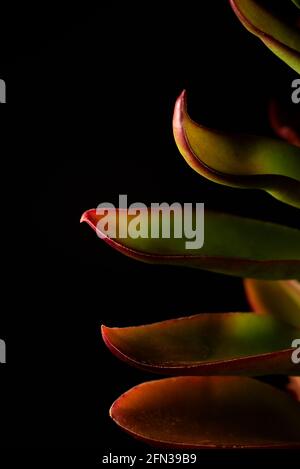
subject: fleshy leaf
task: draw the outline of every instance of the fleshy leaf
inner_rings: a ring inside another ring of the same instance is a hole
[[[223,448],[300,448],[300,406],[288,394],[253,379],[232,377],[194,377],[190,376],[164,379],[145,383],[137,386],[122,395],[111,407],[110,414],[113,420],[125,431],[134,437],[149,444],[160,446],[186,449]]]
[[[186,95],[185,90],[176,101],[173,122],[174,137],[180,152],[191,167],[197,172],[211,181],[232,187],[254,189],[263,189],[279,200],[296,207],[300,208],[300,148],[275,139],[241,134],[229,134],[207,128],[196,123],[189,117],[186,107]]]
[[[300,8],[300,0],[292,0],[293,3],[299,8]]]
[[[296,105],[290,106],[290,109],[284,109],[284,107],[274,100],[270,104],[269,109],[270,123],[275,133],[283,139],[293,145],[300,147],[300,114]]]
[[[230,3],[237,16],[246,29],[262,40],[267,47],[275,54],[297,72],[300,73],[300,33],[297,28],[284,22],[280,18],[276,18],[273,13],[263,6],[262,2],[255,0],[230,0]]]
[[[294,397],[294,398],[300,402],[300,377],[291,376],[293,377],[289,377],[289,382],[287,386],[288,391],[290,391]]]
[[[101,232],[98,224],[103,219],[103,215],[97,213],[95,208],[84,213],[81,220],[88,223],[105,242],[124,254],[141,261],[153,263],[180,265],[251,278],[280,279],[298,278],[300,274],[300,231],[275,224],[213,212],[205,210],[204,237],[204,246],[200,249],[186,249],[187,238],[183,236],[179,238],[174,238],[174,224],[183,220],[181,210],[175,210],[175,215],[171,219],[170,238],[161,237],[161,220],[157,217],[151,216],[150,210],[141,209],[138,217],[141,225],[148,224],[149,233],[152,229],[160,232],[160,238],[150,238],[151,232],[147,238],[118,237],[114,238]],[[116,210],[108,209],[105,221],[113,234],[122,226],[128,227],[135,217],[123,209]],[[195,212],[193,211],[191,217],[195,227]],[[185,215],[189,212],[186,208]]]
[[[109,328],[102,325],[102,336],[109,349],[119,358],[132,365],[147,371],[165,374],[178,375],[237,375],[254,376],[270,374],[281,374],[300,375],[300,366],[293,363],[291,359],[293,350],[292,342],[297,336],[297,329],[289,326],[283,326],[281,322],[270,316],[261,316],[251,313],[211,313],[170,320],[143,326],[119,328]]]
[[[299,282],[295,281],[269,281],[250,279],[245,279],[244,284],[247,296],[252,309],[258,313],[265,314],[272,314],[278,319],[300,329],[300,286]],[[297,332],[300,339],[300,330]]]

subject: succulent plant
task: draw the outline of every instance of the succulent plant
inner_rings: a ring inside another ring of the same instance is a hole
[[[205,242],[202,248],[187,252],[185,248],[185,238],[151,238],[110,237],[99,232],[100,215],[93,209],[84,213],[82,217],[109,245],[126,255],[145,262],[188,266],[243,277],[245,291],[253,312],[217,313],[201,314],[142,326],[119,328],[102,327],[102,336],[109,349],[120,359],[137,368],[171,377],[145,383],[126,392],[111,406],[110,415],[121,428],[142,441],[167,447],[186,448],[300,448],[300,442],[300,390],[300,365],[292,361],[293,339],[300,339],[300,230],[266,222],[209,211],[205,211]],[[271,125],[278,135],[287,141],[252,135],[233,135],[199,125],[189,117],[186,107],[186,93],[182,92],[176,102],[173,120],[174,137],[180,152],[190,166],[202,176],[216,183],[240,189],[261,189],[280,201],[296,209],[300,209],[300,157],[298,125],[274,103],[270,107]],[[287,25],[257,0],[229,0],[232,8],[243,25],[296,72],[300,72],[300,33],[296,25]],[[279,374],[290,376],[289,389],[295,400],[289,394],[254,378],[269,374]],[[128,214],[119,209],[116,221],[108,208],[107,219],[119,225],[129,222]],[[140,216],[150,221],[148,210],[141,210]],[[295,5],[300,7],[299,0],[292,0]],[[175,210],[173,224],[177,215]]]

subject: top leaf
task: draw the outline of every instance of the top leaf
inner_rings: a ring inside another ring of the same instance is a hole
[[[186,96],[185,91],[179,96],[175,105],[173,120],[173,128],[175,140],[181,153],[189,165],[200,174],[210,180],[227,186],[242,188],[254,188],[263,189],[279,200],[300,209],[300,148],[275,139],[257,136],[240,134],[236,135],[225,133],[199,125],[189,117],[186,107]]]
[[[273,13],[267,9],[258,0],[229,0],[234,11],[241,22],[249,31],[261,39],[268,48],[293,69],[300,74],[300,33],[297,28],[287,24],[280,19],[275,17]],[[299,0],[293,2],[299,6]]]

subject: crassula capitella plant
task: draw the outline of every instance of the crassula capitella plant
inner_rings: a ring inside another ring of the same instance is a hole
[[[186,239],[150,239],[101,236],[110,245],[124,254],[142,261],[188,266],[243,277],[246,294],[252,309],[251,313],[238,312],[201,314],[138,327],[114,328],[102,327],[102,336],[109,349],[122,360],[143,370],[172,376],[139,385],[122,395],[111,407],[110,415],[119,426],[133,436],[148,443],[177,448],[300,448],[299,363],[291,358],[295,351],[292,344],[300,335],[300,233],[298,229],[246,218],[205,211],[205,243],[201,249],[187,252],[185,248]],[[194,122],[187,113],[185,91],[176,102],[173,120],[174,137],[180,152],[190,166],[202,176],[217,183],[239,189],[258,189],[266,191],[274,198],[293,207],[295,217],[299,216],[300,202],[300,160],[299,135],[289,122],[281,122],[280,112],[273,105],[271,115],[272,126],[286,141],[249,135],[234,135],[207,128]],[[296,72],[300,73],[300,33],[297,25],[288,25],[266,8],[264,2],[256,0],[230,0],[231,7],[243,25],[262,40],[265,45]],[[254,378],[270,374],[289,375],[292,395]],[[100,216],[96,210],[88,210],[82,217],[97,233]],[[108,208],[106,219],[112,224],[130,222],[130,216],[119,209],[117,218]],[[149,211],[141,210],[139,216],[150,222]],[[300,0],[292,0],[296,7],[300,7]]]

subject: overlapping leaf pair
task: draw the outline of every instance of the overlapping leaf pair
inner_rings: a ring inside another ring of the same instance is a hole
[[[102,327],[102,336],[107,346],[116,356],[130,364],[144,370],[173,377],[139,385],[121,396],[111,407],[110,415],[122,428],[135,437],[147,442],[165,446],[189,448],[246,448],[258,447],[271,448],[300,447],[300,405],[286,393],[249,377],[270,374],[292,375],[290,387],[295,396],[299,395],[300,364],[291,360],[294,339],[300,338],[300,284],[296,279],[300,280],[300,230],[209,211],[205,212],[205,242],[203,248],[186,252],[184,239],[112,237],[100,232],[99,223],[101,217],[96,210],[88,210],[82,217],[108,244],[125,254],[142,261],[183,265],[243,277],[247,296],[253,312],[215,313],[197,315],[138,327],[116,328]],[[277,199],[300,209],[300,150],[296,146],[299,137],[294,129],[278,133],[293,145],[273,139],[242,135],[230,135],[201,126],[192,121],[186,111],[185,92],[176,101],[173,123],[174,134],[179,150],[192,168],[211,181],[234,187],[263,189]],[[279,57],[295,70],[300,72],[300,37],[297,29],[283,23],[255,0],[230,0],[231,5],[244,26],[258,37]],[[107,210],[106,220],[109,225],[130,223],[129,215],[120,209],[116,218],[114,212]],[[139,215],[151,224],[149,210],[142,210]],[[272,109],[273,127],[278,129],[278,114]],[[298,7],[300,1],[292,0]]]

